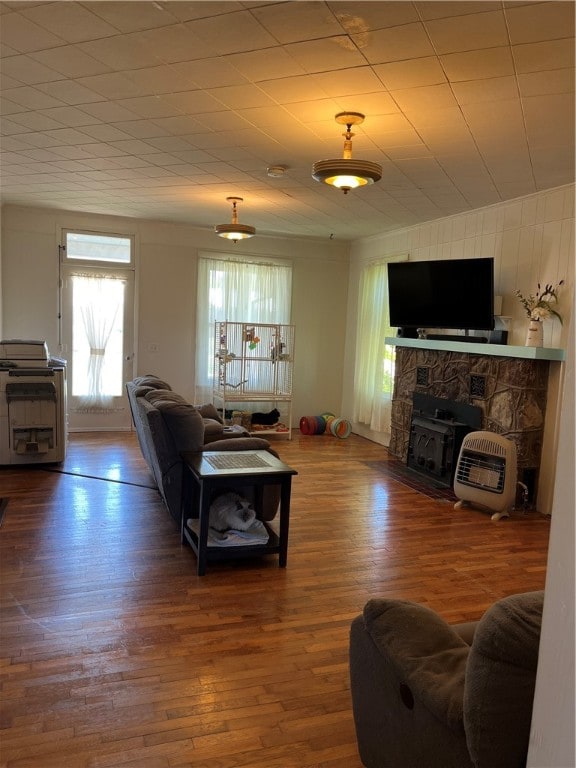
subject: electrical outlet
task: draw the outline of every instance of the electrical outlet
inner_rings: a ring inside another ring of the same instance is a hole
[[[157,353],[159,350],[159,345],[156,343],[149,343],[147,348],[149,353]]]

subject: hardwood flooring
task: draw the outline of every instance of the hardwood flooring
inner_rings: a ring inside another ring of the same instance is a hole
[[[359,768],[348,683],[348,635],[350,623],[369,598],[380,595],[424,602],[450,621],[475,620],[498,597],[544,587],[549,520],[532,512],[495,523],[479,511],[455,511],[450,502],[430,498],[379,472],[374,462],[387,460],[386,449],[359,437],[301,436],[296,430],[292,441],[275,440],[280,456],[300,473],[293,480],[288,567],[280,570],[275,557],[209,565],[205,577],[196,577],[194,553],[181,545],[178,529],[162,505],[132,434],[72,434],[65,464],[59,467],[6,467],[0,470],[0,496],[9,498],[0,532],[0,573],[2,590],[0,768]]]

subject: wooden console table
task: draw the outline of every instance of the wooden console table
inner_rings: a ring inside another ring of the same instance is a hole
[[[197,575],[204,576],[207,562],[221,560],[275,554],[279,554],[279,567],[286,567],[287,559],[291,488],[291,478],[298,473],[266,450],[234,451],[192,453],[188,452],[182,453],[184,475],[182,484],[181,543],[188,543],[197,555]],[[240,486],[253,487],[256,493],[256,511],[258,512],[262,487],[266,485],[280,485],[280,525],[279,536],[266,524],[270,540],[265,544],[223,547],[208,547],[209,510],[214,491],[230,489],[235,483]],[[198,520],[197,533],[187,522],[190,518]]]

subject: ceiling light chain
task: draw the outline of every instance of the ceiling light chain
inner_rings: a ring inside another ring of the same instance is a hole
[[[346,194],[353,188],[370,184],[380,180],[382,176],[382,169],[380,165],[371,161],[357,160],[352,160],[352,126],[360,124],[364,121],[365,117],[362,113],[352,112],[342,112],[335,116],[336,122],[346,126],[346,131],[343,135],[345,139],[342,158],[318,161],[313,164],[312,175],[314,179],[340,188]]]
[[[220,224],[215,226],[214,230],[217,235],[226,239],[232,240],[235,245],[238,240],[248,239],[256,234],[256,230],[253,226],[240,224],[238,222],[238,218],[237,203],[243,202],[243,198],[232,196],[225,199],[232,204],[232,219],[230,224]]]

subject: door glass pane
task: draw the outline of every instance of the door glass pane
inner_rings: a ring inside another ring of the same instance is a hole
[[[88,234],[69,231],[66,235],[66,258],[91,261],[112,262],[122,264],[131,264],[131,238],[94,234]]]
[[[72,281],[73,288],[72,329],[73,360],[72,369],[72,396],[86,399],[96,406],[111,398],[121,396],[123,392],[123,329],[125,281],[117,278],[82,276],[73,276]]]

